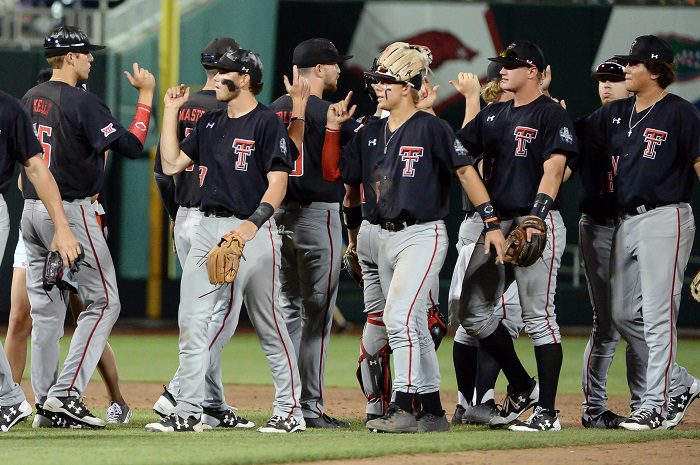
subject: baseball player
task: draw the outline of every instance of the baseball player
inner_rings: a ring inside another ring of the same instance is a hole
[[[468,335],[463,327],[459,326],[456,330],[453,347],[453,360],[458,388],[458,400],[452,420],[452,424],[489,424],[490,420],[499,413],[494,396],[495,384],[501,367],[485,350],[479,348],[478,340]],[[487,83],[482,87],[477,76],[470,73],[460,73],[456,81],[449,81],[465,98],[465,118],[463,126],[474,119],[480,108],[479,95],[488,104],[498,102],[509,102],[514,96],[512,92],[500,88],[500,72],[502,65],[492,61],[487,70]],[[463,192],[462,203],[465,218],[460,227],[456,246],[459,254],[452,280],[450,296],[456,296],[456,305],[450,307],[452,315],[458,313],[458,304],[464,273],[476,243],[483,229],[483,220]],[[517,338],[522,326],[521,310],[517,290],[517,285],[514,281],[494,307],[494,313],[498,316],[513,338]]]
[[[579,197],[579,208],[582,214],[579,224],[579,245],[593,310],[593,328],[584,352],[582,384],[583,399],[582,410],[582,425],[587,428],[616,428],[626,418],[608,410],[606,392],[607,376],[620,336],[613,323],[610,308],[610,257],[617,214],[611,157],[603,151],[603,156],[596,156],[596,152],[589,150],[586,136],[580,138],[581,155],[575,160],[581,175],[582,187]],[[625,87],[625,63],[613,57],[600,64],[592,75],[598,82],[598,91],[602,105],[631,96]],[[631,395],[632,410],[639,408],[645,388],[646,352],[645,344],[642,337],[640,345],[639,340],[628,343],[626,353],[627,377]]]
[[[363,329],[357,375],[364,394],[367,399],[366,410],[366,422],[386,415],[392,397],[390,363],[391,350],[383,315],[386,304],[385,295],[382,288],[378,268],[379,232],[381,228],[376,222],[376,204],[362,203],[361,189],[356,186],[346,186],[346,193],[343,203],[345,225],[348,231],[349,249],[356,249],[362,273],[363,296],[365,305],[366,321]],[[330,106],[328,110],[325,140],[323,150],[323,172],[325,181],[338,181],[341,177],[338,165],[340,150],[340,130],[343,123],[351,118],[356,108],[348,106],[353,93],[351,91],[345,100]],[[437,96],[437,86],[431,87],[425,76],[417,109],[432,111],[432,104]],[[437,278],[431,285],[426,302],[429,311],[428,324],[430,329],[431,313],[437,311],[439,288],[439,282]],[[383,85],[368,75],[365,79],[366,89],[373,103],[377,104],[377,93],[383,92]],[[378,105],[376,114],[365,119],[365,123],[379,118],[388,116],[388,112],[382,109],[382,105]],[[427,426],[433,423],[423,422],[418,425]],[[439,343],[433,338],[436,348]]]
[[[10,315],[7,334],[5,342],[5,349],[13,374],[13,379],[20,385],[26,364],[27,342],[31,333],[32,321],[30,315],[30,305],[26,287],[26,279],[27,257],[22,234],[20,229],[14,255]],[[115,356],[110,345],[106,343],[103,353],[97,365],[98,370],[108,391],[110,402],[106,415],[108,423],[121,424],[129,423],[132,413],[124,398],[119,385],[119,376]],[[74,322],[78,319],[80,313],[85,309],[77,294],[69,293],[70,307]],[[56,426],[79,428],[81,423],[71,421],[69,418],[61,417]],[[51,78],[52,72],[51,68],[41,69],[38,78],[38,84],[45,82]],[[104,215],[104,210],[95,198],[93,204],[96,216],[100,210]],[[33,425],[38,427],[45,418],[38,414]],[[79,82],[77,86],[87,91],[86,82]],[[21,178],[18,178],[18,187],[21,192]],[[105,225],[101,224],[104,232]]]
[[[547,245],[541,258],[530,267],[497,266],[488,255],[472,254],[464,277],[460,305],[460,319],[468,334],[479,339],[480,347],[485,348],[501,367],[509,382],[508,393],[501,412],[489,422],[494,427],[509,425],[529,406],[536,405],[533,413],[526,421],[513,424],[508,427],[516,431],[560,430],[560,423],[554,404],[562,359],[561,340],[554,310],[554,300],[557,273],[565,244],[565,226],[554,201],[559,190],[567,158],[577,152],[572,123],[564,109],[543,94],[540,85],[545,67],[544,57],[538,46],[526,41],[512,44],[497,57],[489,59],[503,65],[500,87],[515,93],[512,102],[490,104],[456,134],[470,153],[483,154],[483,179],[493,203],[492,207],[503,231],[508,232],[530,216],[536,216],[546,222]],[[492,310],[514,278],[517,283],[525,329],[535,345],[539,384],[532,379],[520,362],[514,350],[512,336]],[[477,250],[483,240],[483,234],[476,243]]]
[[[237,326],[239,313],[233,312],[230,305],[231,297],[230,293],[223,293],[216,306],[208,327],[209,339],[209,366],[206,377],[206,389],[203,407],[202,424],[204,428],[254,428],[254,423],[237,415],[225,402],[221,370],[223,346],[229,341]],[[164,205],[173,222],[173,233],[176,253],[183,269],[190,251],[198,225],[204,215],[201,209],[200,180],[205,173],[204,169],[194,163],[176,176],[167,176],[163,174],[159,152],[155,158],[154,174],[156,183],[163,199]],[[178,140],[182,141],[194,128],[198,120],[206,112],[227,107],[226,103],[216,100],[214,79],[217,73],[214,65],[227,51],[238,49],[240,45],[231,37],[220,37],[212,40],[202,52],[200,61],[206,72],[207,78],[202,90],[191,96],[178,112]],[[153,410],[163,418],[173,413],[180,388],[179,369],[154,405]]]
[[[214,65],[218,72],[215,78],[216,99],[228,103],[226,108],[205,113],[197,122],[191,134],[180,144],[177,135],[178,112],[189,96],[189,90],[182,86],[169,89],[166,95],[164,117],[160,146],[164,174],[175,175],[196,162],[204,174],[200,178],[201,205],[204,215],[196,229],[190,251],[207,251],[223,237],[235,232],[245,240],[245,251],[234,282],[229,286],[211,285],[206,267],[201,266],[204,252],[188,254],[183,271],[179,312],[180,342],[180,390],[174,412],[159,422],[146,425],[146,431],[161,432],[203,431],[201,420],[209,341],[206,327],[223,292],[232,294],[231,309],[237,315],[244,301],[269,363],[276,389],[273,415],[258,432],[290,433],[304,430],[305,426],[298,399],[301,391],[295,353],[279,308],[280,236],[272,215],[283,199],[292,162],[287,133],[283,124],[272,111],[257,102],[256,96],[262,89],[262,64],[258,55],[247,50],[238,49],[225,53]],[[296,97],[303,89],[304,79],[299,79],[289,91]],[[302,117],[306,102],[302,97],[299,113],[293,116]]]
[[[429,285],[436,279],[445,257],[447,240],[443,217],[449,212],[448,199],[449,180],[453,171],[459,167],[460,179],[473,198],[489,200],[468,157],[446,123],[416,107],[423,76],[432,59],[431,51],[425,47],[398,42],[388,46],[381,55],[374,70],[366,73],[382,83],[378,96],[378,106],[390,113],[389,118],[371,122],[344,148],[339,166],[345,183],[351,185],[363,184],[365,198],[369,205],[376,205],[376,222],[381,228],[378,235],[378,272],[386,300],[383,317],[394,357],[395,371],[393,386],[395,397],[386,415],[366,422],[367,429],[386,432],[447,431],[449,427],[439,396],[440,377],[434,344],[428,332],[427,315],[423,310],[429,297]],[[414,394],[419,396],[423,411],[419,420],[412,414]],[[489,246],[493,238],[498,251],[503,243],[502,233],[498,230],[488,234]]]
[[[675,426],[681,421],[689,405],[700,393],[699,382],[675,362],[677,343],[676,324],[684,272],[691,249],[695,231],[694,220],[689,201],[694,176],[700,174],[700,116],[694,105],[665,90],[674,80],[673,50],[666,42],[653,35],[640,36],[633,42],[629,54],[616,57],[627,62],[624,85],[635,97],[608,103],[588,117],[584,126],[587,142],[593,148],[611,155],[619,217],[611,254],[611,301],[613,322],[622,336],[628,340],[643,336],[648,348],[645,389],[639,406],[619,427],[631,430],[648,430]]]
[[[31,305],[32,329],[32,386],[38,406],[36,415],[46,418],[39,421],[39,426],[54,426],[53,417],[64,416],[86,427],[104,427],[106,422],[92,414],[81,400],[81,396],[97,364],[120,309],[114,266],[106,242],[91,205],[91,198],[100,191],[104,177],[104,152],[109,149],[130,157],[142,154],[150,120],[150,109],[155,83],[154,76],[134,63],[133,74],[125,73],[130,82],[139,92],[136,114],[128,131],[119,124],[106,107],[95,95],[74,87],[78,81],[87,79],[93,59],[91,52],[105,47],[92,44],[81,29],[62,25],[46,37],[44,45],[45,54],[53,72],[50,80],[29,90],[23,99],[44,150],[44,161],[56,179],[71,229],[82,247],[84,258],[75,276],[81,301],[87,306],[79,317],[61,373],[57,373],[60,338],[63,334],[65,305],[57,288],[45,292],[42,286],[42,271],[49,249],[54,227],[47,210],[39,201],[35,187],[28,180],[26,170],[22,172],[23,195],[25,200],[21,226],[28,259],[27,276],[27,289]]]
[[[321,171],[321,159],[326,123],[326,115],[330,102],[322,100],[323,94],[336,92],[340,71],[339,64],[352,57],[340,55],[332,42],[324,38],[313,38],[302,42],[295,47],[292,60],[300,75],[308,80],[311,92],[303,119],[304,123],[303,143],[290,176],[286,197],[274,218],[282,231],[281,307],[297,355],[302,384],[301,404],[306,425],[313,428],[349,428],[350,424],[331,417],[325,411],[323,394],[325,366],[339,279],[342,237],[339,210],[343,192],[342,182],[324,182]],[[284,95],[269,105],[286,125],[292,123],[293,104],[290,95]],[[342,127],[342,143],[348,142],[359,123],[350,119]]]
[[[70,229],[66,215],[61,203],[61,198],[55,181],[42,159],[42,148],[33,131],[31,123],[26,113],[17,100],[0,90],[0,179],[0,261],[4,252],[9,232],[9,216],[3,195],[7,192],[13,172],[15,161],[23,165],[27,177],[33,184],[38,196],[56,227],[50,238],[50,245],[53,250],[58,250],[65,263],[74,263],[80,252],[79,245]],[[27,401],[21,388],[13,379],[12,371],[1,344],[0,346],[0,432],[6,432],[17,423],[27,418],[32,412],[31,406]]]

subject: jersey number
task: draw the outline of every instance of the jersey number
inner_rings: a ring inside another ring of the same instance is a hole
[[[203,184],[206,176],[207,171],[207,167],[199,165],[201,166],[197,167],[199,168],[199,184],[201,188]]]
[[[33,126],[38,139],[42,147],[43,151],[43,155],[42,157],[48,168],[51,164],[51,160],[52,146],[46,139],[52,135],[52,128],[49,126],[41,125],[34,122]]]
[[[302,147],[300,151],[298,156],[294,162],[294,169],[289,174],[289,176],[293,176],[298,177],[302,176],[304,173],[303,156],[304,158],[304,147],[302,142]]]

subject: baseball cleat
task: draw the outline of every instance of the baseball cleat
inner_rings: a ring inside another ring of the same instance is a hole
[[[305,426],[293,417],[286,418],[286,419],[276,415],[273,415],[266,423],[265,425],[258,428],[257,431],[263,433],[291,433],[300,432],[305,430]]]
[[[104,428],[106,425],[106,421],[94,416],[88,409],[80,398],[76,396],[70,396],[68,397],[51,397],[47,398],[43,405],[43,409],[47,412],[51,412],[63,414],[76,421],[89,427]]]
[[[473,425],[487,425],[490,423],[491,419],[499,415],[499,409],[493,401],[488,401],[484,403],[467,407],[462,417],[462,423]]]
[[[202,422],[192,415],[186,419],[179,417],[177,414],[173,413],[172,414],[161,419],[160,422],[152,423],[145,425],[145,431],[150,432],[203,432],[203,427]]]
[[[651,430],[661,428],[664,422],[663,418],[655,410],[639,409],[634,411],[630,417],[619,424],[620,428],[628,430],[637,431]]]
[[[465,407],[464,407],[458,403],[456,407],[451,421],[452,425],[457,425],[462,424],[462,421],[463,415],[465,411]]]
[[[606,411],[596,416],[583,415],[581,421],[584,428],[605,429],[617,429],[621,423],[627,419],[627,418],[616,414],[609,410]]]
[[[700,395],[700,386],[697,379],[694,379],[692,385],[684,392],[677,396],[670,397],[668,405],[666,420],[664,422],[664,427],[671,429],[681,423],[687,410],[692,402]]]
[[[350,428],[350,423],[345,421],[339,420],[330,416],[323,412],[320,417],[312,418],[304,417],[305,422],[307,427],[312,428]]]
[[[509,426],[508,429],[512,431],[524,432],[561,431],[561,425],[558,416],[558,411],[546,409],[537,405],[534,410],[532,415],[525,421],[517,421]]]
[[[203,429],[208,430],[215,428],[240,428],[249,429],[255,427],[254,423],[238,415],[231,409],[221,410],[217,410],[205,407],[201,418]]]
[[[114,424],[128,424],[130,421],[133,413],[127,404],[120,404],[116,402],[112,402],[106,412],[107,423]]]
[[[21,402],[13,405],[0,407],[0,429],[2,432],[6,432],[16,424],[19,422],[24,420],[31,415],[32,411],[30,404],[25,399]]]
[[[43,409],[43,408],[40,404],[36,404],[36,412],[32,424],[32,428],[51,428],[82,429],[85,425],[74,420],[66,415],[59,413],[49,412]]]
[[[539,385],[533,378],[530,387],[527,391],[517,392],[513,392],[512,387],[509,385],[507,389],[507,395],[500,413],[492,418],[489,423],[490,427],[496,428],[505,426],[517,419],[523,412],[536,403],[539,399]]]
[[[164,384],[163,386],[164,391],[155,403],[153,407],[153,411],[157,414],[162,417],[166,417],[172,414],[177,404],[177,402],[174,396],[168,389]]]
[[[394,404],[391,404],[386,415],[376,419],[368,421],[365,426],[372,432],[397,433],[414,433],[418,432],[418,423],[413,413],[404,410]]]
[[[447,419],[444,411],[440,416],[429,413],[423,413],[417,421],[418,425],[417,433],[448,432],[450,429],[450,425]]]

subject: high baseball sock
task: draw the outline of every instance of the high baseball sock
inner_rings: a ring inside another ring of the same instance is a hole
[[[471,405],[476,382],[477,364],[477,356],[478,348],[459,343],[455,341],[453,345],[453,362],[455,370],[458,391],[462,394],[469,404]]]
[[[495,331],[490,335],[480,340],[482,347],[486,348],[490,354],[494,359],[500,365],[512,388],[518,392],[527,390],[531,387],[532,379],[521,363],[515,351],[512,338],[505,327],[500,323]]]
[[[476,395],[476,404],[480,404],[485,402],[484,398],[488,392],[493,390],[497,379],[501,369],[497,362],[493,358],[486,350],[479,350],[477,357]]]
[[[542,407],[553,411],[555,408],[555,401],[559,378],[563,357],[562,346],[558,343],[553,343],[535,347],[535,355],[537,364],[540,387],[538,405]]]
[[[420,396],[422,407],[424,413],[429,413],[438,416],[442,416],[444,413],[444,409],[442,408],[439,391],[430,393],[420,394]]]
[[[398,391],[396,390],[394,403],[400,408],[405,411],[409,412],[413,412],[413,404],[414,394]]]

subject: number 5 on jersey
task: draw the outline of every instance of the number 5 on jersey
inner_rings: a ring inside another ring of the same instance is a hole
[[[43,155],[42,157],[48,167],[50,167],[51,161],[51,157],[52,147],[50,143],[47,139],[52,136],[52,128],[49,126],[41,125],[33,122],[33,127],[36,135],[42,147],[43,151]]]

